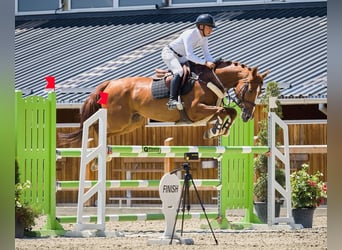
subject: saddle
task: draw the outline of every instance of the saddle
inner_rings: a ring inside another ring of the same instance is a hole
[[[162,69],[158,68],[156,68],[155,71],[155,75],[153,78],[157,80],[164,79],[165,79],[165,84],[168,88],[170,87],[170,83],[173,76],[173,73],[169,70]],[[190,68],[188,65],[184,64],[183,67],[183,74],[181,84],[182,87],[183,85],[184,84],[185,84],[187,79],[190,74]]]
[[[157,99],[159,99],[169,97],[169,94],[170,84],[173,77],[173,73],[171,71],[157,68],[156,70],[155,68],[155,75],[153,76],[152,91],[152,96]],[[190,92],[194,84],[194,80],[190,75],[190,67],[184,63],[183,68],[183,74],[182,79],[179,90],[179,94],[182,95],[186,94],[186,93]]]

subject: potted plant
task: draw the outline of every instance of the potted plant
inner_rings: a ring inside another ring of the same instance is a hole
[[[254,161],[254,167],[256,178],[257,178],[254,187],[254,193],[256,200],[254,203],[255,210],[259,218],[263,223],[267,223],[267,198],[268,190],[267,186],[268,182],[268,159],[266,155],[262,154],[256,157]],[[272,81],[268,83],[264,94],[261,98],[261,102],[264,106],[262,112],[266,114],[269,112],[269,97],[276,97],[280,95],[280,91],[277,82]],[[264,146],[268,145],[268,123],[267,119],[259,121],[259,131],[257,137],[257,145],[261,145]],[[282,170],[277,162],[275,168],[275,173],[276,179],[279,184],[284,187],[285,185],[285,173],[283,169]],[[280,207],[283,201],[280,194],[276,191],[276,197],[278,198],[276,202],[276,207],[275,216],[278,217],[280,212]],[[277,106],[274,111],[279,117],[282,117],[282,110],[279,101],[276,101]],[[279,129],[278,127],[275,134],[278,134]]]
[[[316,207],[320,206],[324,200],[324,198],[327,198],[327,188],[325,184],[320,178],[324,175],[319,171],[313,174],[308,174],[309,164],[303,164],[300,169],[294,172],[290,175],[290,179],[292,192],[292,204],[293,208],[292,213],[296,224],[302,224],[304,228],[311,228],[312,226],[313,215]]]
[[[17,161],[15,161],[15,224],[15,238],[22,238],[25,231],[30,231],[35,224],[35,220],[39,215],[40,213],[38,208],[31,205],[23,201],[22,195],[25,190],[30,189],[31,184],[30,181],[20,182],[18,167]]]

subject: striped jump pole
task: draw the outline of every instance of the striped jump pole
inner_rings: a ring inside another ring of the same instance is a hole
[[[270,148],[267,146],[137,146],[107,145],[107,158],[119,157],[122,158],[124,157],[129,158],[134,157],[177,158],[183,158],[185,153],[190,152],[199,152],[199,158],[218,158],[225,154],[233,153],[236,154],[258,154],[267,152]],[[70,157],[81,157],[81,148],[58,148],[56,151],[57,157],[61,158]]]
[[[165,218],[163,214],[161,213],[138,213],[134,214],[121,214],[105,215],[105,220],[106,222],[113,221],[136,221],[159,220],[164,220]],[[184,219],[205,219],[205,214],[201,212],[190,212],[184,214]],[[76,223],[76,216],[61,216],[57,218],[57,221],[62,224],[72,223]],[[82,219],[86,223],[92,223],[97,222],[98,218],[96,215],[83,215]],[[208,218],[212,219],[216,219],[218,215],[217,212],[206,212]],[[179,214],[177,218],[182,220],[182,214]]]
[[[143,190],[141,189],[150,190],[157,190],[160,184],[160,180],[108,180],[104,183],[106,183],[106,189],[121,190],[128,190],[126,189],[135,190]],[[217,189],[218,186],[221,185],[221,181],[218,179],[194,179],[194,182],[197,188],[210,190]],[[77,190],[79,186],[79,181],[56,181],[56,187],[57,191]],[[84,188],[91,188],[97,184],[97,180],[89,180],[84,182]],[[180,183],[183,183],[182,179]]]

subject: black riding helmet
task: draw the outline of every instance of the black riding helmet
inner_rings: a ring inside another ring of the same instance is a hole
[[[209,14],[202,14],[198,16],[196,20],[196,26],[199,27],[199,25],[206,25],[214,28],[216,27],[215,22],[215,21],[214,17]]]

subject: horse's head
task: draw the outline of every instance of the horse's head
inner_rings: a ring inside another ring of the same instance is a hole
[[[257,98],[260,94],[263,83],[264,78],[268,75],[269,71],[267,71],[259,75],[257,67],[250,70],[248,76],[239,80],[234,90],[238,100],[237,102],[242,111],[241,118],[245,122],[253,118]]]
[[[216,66],[214,70],[215,74],[212,74],[212,70],[203,65],[197,65],[193,66],[195,73],[199,73],[203,81],[207,82],[211,81],[213,83],[222,90],[229,90],[230,88],[234,88],[236,98],[232,99],[238,104],[242,111],[242,120],[245,122],[253,118],[255,107],[255,103],[257,98],[260,94],[264,79],[268,75],[269,71],[263,73],[259,73],[257,67],[253,68],[250,68],[247,66],[238,62],[227,61],[223,60],[217,60],[215,63]]]

